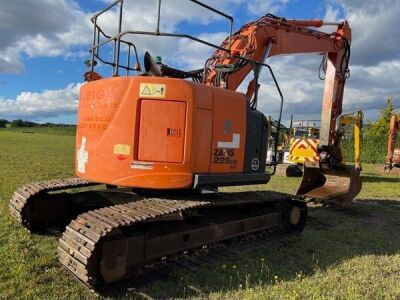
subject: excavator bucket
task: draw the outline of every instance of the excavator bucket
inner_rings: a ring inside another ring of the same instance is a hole
[[[321,168],[318,162],[306,162],[304,165],[302,182],[297,192],[297,195],[321,201],[327,204],[344,207],[348,205],[357,195],[360,192],[362,185],[359,168],[355,166],[342,166],[337,169],[325,169]]]

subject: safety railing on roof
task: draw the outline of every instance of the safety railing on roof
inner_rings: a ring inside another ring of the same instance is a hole
[[[224,51],[230,56],[230,50],[232,45],[233,17],[197,0],[187,0],[229,20],[229,31],[228,42],[225,48],[207,41],[188,34],[170,33],[160,31],[161,15],[161,6],[162,0],[158,0],[158,6],[156,27],[156,31],[136,31],[132,30],[126,31],[122,31],[123,6],[125,0],[117,0],[91,18],[94,25],[93,40],[92,47],[90,48],[91,56],[91,60],[87,63],[93,73],[97,59],[104,64],[112,66],[112,76],[120,76],[120,69],[124,69],[128,76],[130,71],[141,72],[136,46],[131,42],[122,38],[127,35],[140,35],[159,36],[183,38],[189,39],[216,49]],[[265,56],[261,62],[254,61],[249,58],[235,55],[235,57],[253,63],[256,82],[258,82],[258,78],[262,67],[266,67],[269,71],[274,82],[280,97],[280,102],[279,117],[277,121],[277,131],[275,137],[275,162],[277,159],[279,134],[281,129],[281,121],[284,98],[272,69],[269,65],[263,61],[267,58],[272,45],[270,44],[267,49]],[[119,5],[118,33],[113,36],[108,35],[102,30],[98,24],[98,18],[104,13]],[[99,52],[100,48],[113,42],[113,57],[112,61],[108,61],[101,57]],[[127,60],[126,64],[121,64],[121,45],[127,46]],[[251,105],[252,109],[257,109],[258,88],[257,88]],[[136,62],[133,68],[131,65],[131,59],[132,51]],[[274,163],[273,169],[270,175],[274,174],[276,170],[276,166]],[[106,39],[100,42],[101,37]],[[202,74],[205,76],[206,72]]]
[[[193,36],[188,34],[173,33],[160,31],[161,15],[161,8],[162,0],[158,0],[158,6],[156,27],[156,31],[138,31],[134,30],[122,31],[123,5],[125,0],[117,0],[93,16],[91,20],[94,25],[92,48],[90,48],[91,58],[88,64],[92,72],[97,63],[96,59],[103,63],[103,64],[112,66],[112,76],[120,76],[120,69],[126,70],[126,75],[129,75],[129,71],[141,71],[137,50],[135,44],[122,37],[129,35],[142,35],[159,36],[183,38],[189,39],[208,46],[228,52],[228,54],[231,44],[230,37],[232,36],[233,24],[234,18],[208,5],[196,0],[187,0],[229,20],[229,41],[227,49],[221,47],[205,40]],[[119,10],[118,31],[116,35],[110,36],[103,31],[98,24],[98,18],[106,12],[118,6],[119,4]],[[108,44],[112,44],[113,50],[112,60],[107,60],[100,55],[100,49]],[[126,63],[121,63],[121,51],[123,46],[125,46],[127,56]],[[134,66],[131,62],[133,54],[135,61]]]

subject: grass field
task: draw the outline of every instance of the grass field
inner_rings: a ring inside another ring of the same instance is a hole
[[[309,223],[302,235],[289,237],[284,243],[271,241],[269,250],[253,249],[237,257],[234,262],[224,262],[192,272],[176,272],[161,280],[119,296],[133,298],[175,298],[250,299],[400,299],[400,177],[375,174],[373,165],[365,165],[363,175],[364,188],[352,206],[344,210],[321,208],[310,208]],[[3,130],[0,134],[0,299],[30,298],[49,299],[76,299],[101,297],[89,291],[78,283],[57,261],[57,236],[31,235],[9,217],[8,210],[8,200],[16,188],[27,182],[73,176],[74,154],[74,137],[65,135],[28,134]],[[299,182],[299,178],[285,178],[275,176],[268,185],[253,186],[246,189],[261,190],[274,190],[282,192],[294,193]]]
[[[34,134],[45,134],[58,135],[62,135],[75,136],[76,132],[76,127],[74,126],[67,126],[65,127],[16,127],[4,128],[0,128],[0,132],[13,132],[17,133]]]

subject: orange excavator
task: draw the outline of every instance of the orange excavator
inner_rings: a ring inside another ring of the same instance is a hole
[[[396,174],[400,174],[400,149],[395,147],[396,136],[400,136],[400,118],[398,114],[393,113],[390,120],[390,125],[388,138],[387,153],[385,160],[384,170],[391,173]]]
[[[93,44],[84,83],[80,92],[76,141],[76,178],[27,184],[15,192],[10,202],[10,213],[24,226],[33,231],[41,231],[50,228],[65,228],[58,247],[60,262],[74,275],[88,286],[96,287],[140,273],[145,266],[161,259],[189,254],[193,250],[274,228],[302,231],[306,223],[307,211],[306,198],[315,198],[344,204],[352,200],[362,187],[355,168],[343,165],[339,149],[340,137],[336,128],[336,121],[342,111],[343,90],[348,73],[351,31],[347,22],[327,23],[320,20],[289,20],[268,14],[230,34],[219,46],[187,34],[165,33],[160,31],[161,0],[159,1],[156,31],[122,31],[123,0],[118,0],[91,18],[94,25]],[[319,147],[319,161],[311,165],[306,165],[302,184],[296,196],[273,192],[216,192],[218,187],[267,183],[273,174],[266,172],[267,119],[257,108],[259,97],[259,74],[263,68],[269,71],[283,102],[283,97],[271,68],[265,61],[276,54],[323,53],[326,70]],[[162,36],[184,38],[216,48],[201,70],[183,71],[163,64],[161,58],[154,58],[148,53],[144,53],[144,71],[139,63],[137,50],[132,38],[139,35]],[[116,35],[107,35],[99,25],[99,18],[110,9],[119,9],[119,28]],[[220,11],[197,0],[188,0],[227,19],[232,29],[233,18]],[[248,86],[246,95],[236,90],[251,71],[254,75]],[[112,76],[106,78],[95,71],[102,70],[107,66],[112,66]],[[315,29],[325,25],[336,26],[336,31],[330,34]],[[112,49],[113,57],[107,57],[110,45]],[[128,55],[122,63],[121,55]],[[97,184],[97,188],[86,188]]]

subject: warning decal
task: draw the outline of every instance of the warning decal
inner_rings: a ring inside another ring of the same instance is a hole
[[[140,90],[139,95],[140,97],[149,98],[165,98],[166,92],[166,85],[164,84],[143,83],[142,83],[140,85]]]
[[[115,144],[113,153],[119,155],[130,155],[130,146],[126,144]]]
[[[86,149],[86,144],[87,140],[86,137],[83,136],[82,138],[81,145],[78,151],[77,152],[76,158],[78,163],[77,169],[79,173],[85,174],[86,172],[86,164],[88,163],[89,155],[87,150]]]

